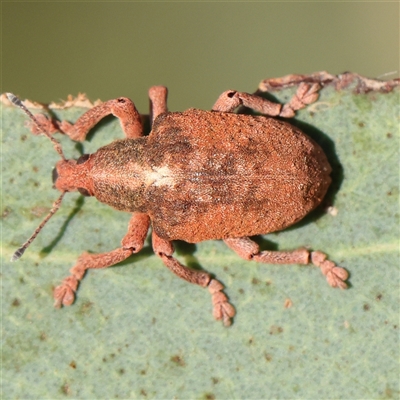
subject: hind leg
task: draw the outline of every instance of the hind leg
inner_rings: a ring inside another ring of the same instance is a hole
[[[325,275],[329,285],[333,287],[338,287],[342,289],[348,288],[345,282],[348,277],[347,271],[343,268],[336,266],[336,264],[331,261],[327,260],[327,256],[323,253],[319,251],[313,251],[311,252],[304,248],[300,248],[293,251],[260,251],[259,246],[248,237],[242,237],[244,238],[226,239],[223,241],[241,257],[247,260],[253,260],[257,262],[275,264],[312,264],[320,268],[321,272]]]
[[[296,111],[303,108],[308,104],[315,102],[318,98],[319,85],[315,83],[313,84],[301,83],[298,88],[297,91],[290,101],[284,105],[272,102],[256,95],[232,90],[227,91],[221,94],[212,108],[213,111],[232,112],[239,106],[245,106],[270,117],[278,116],[288,118],[293,117]]]

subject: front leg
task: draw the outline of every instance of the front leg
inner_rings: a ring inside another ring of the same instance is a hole
[[[311,84],[301,83],[298,88],[296,93],[287,104],[283,105],[269,101],[259,96],[242,92],[238,92],[233,90],[227,91],[221,94],[212,108],[213,111],[232,112],[239,106],[244,106],[268,116],[274,117],[278,116],[288,118],[293,117],[296,111],[314,102],[318,99],[318,91],[321,87],[317,84]]]
[[[71,305],[75,299],[75,293],[81,280],[88,269],[95,269],[106,268],[121,262],[130,256],[131,254],[139,252],[143,247],[147,234],[150,222],[149,217],[145,214],[137,213],[133,213],[128,227],[128,231],[122,240],[122,247],[110,252],[98,254],[90,254],[85,252],[79,257],[75,266],[70,269],[71,275],[64,279],[61,284],[54,289],[54,297],[55,301],[54,306],[58,308]]]
[[[73,124],[66,121],[62,121],[59,126],[61,131],[69,136],[72,140],[83,141],[91,129],[102,119],[106,116],[111,114],[119,119],[123,131],[126,137],[131,139],[141,137],[143,134],[143,130],[141,117],[134,104],[129,98],[121,97],[116,99],[110,100],[92,108],[85,113]]]
[[[203,287],[208,287],[209,291],[212,295],[213,311],[214,318],[218,320],[222,319],[225,326],[230,326],[235,313],[235,309],[229,302],[223,291],[224,286],[217,280],[212,278],[208,273],[201,271],[195,271],[181,264],[172,256],[174,249],[171,242],[160,238],[153,230],[152,235],[153,250],[162,260],[167,267],[175,274],[179,277],[191,283],[193,283]]]
[[[119,119],[123,132],[127,138],[137,138],[143,136],[142,119],[133,102],[129,99],[121,96],[120,98],[107,101],[90,109],[86,112],[73,124],[66,121],[57,121],[49,119],[44,114],[39,114],[35,116],[39,123],[48,133],[52,134],[59,131],[65,134],[75,141],[83,141],[91,129],[102,119],[108,115],[112,114]],[[42,133],[33,123],[30,128],[33,134]]]
[[[120,119],[121,126],[126,137],[132,139],[143,136],[142,118],[133,103],[129,98],[121,97],[103,103],[92,108],[85,113],[73,124],[66,121],[57,121],[49,119],[44,114],[39,114],[35,116],[39,123],[48,133],[52,134],[59,131],[69,136],[72,140],[79,141],[83,141],[91,129],[102,119],[111,114]],[[167,111],[167,88],[163,86],[152,86],[149,90],[151,121],[153,122],[158,115]],[[31,131],[35,134],[42,133],[35,125],[31,125]]]

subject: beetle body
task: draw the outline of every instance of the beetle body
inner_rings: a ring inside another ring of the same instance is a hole
[[[123,211],[145,213],[150,216],[153,228],[159,236],[167,240],[182,240],[193,243],[205,240],[231,238],[264,234],[285,228],[300,220],[321,202],[331,181],[329,176],[331,169],[324,152],[312,139],[290,124],[269,117],[210,112],[192,109],[185,112],[161,114],[154,122],[152,131],[148,137],[116,141],[101,148],[77,168],[84,173],[87,184],[86,190],[100,201]],[[55,187],[62,189],[62,166],[57,166],[60,170]],[[68,171],[67,180],[74,176],[74,172]]]

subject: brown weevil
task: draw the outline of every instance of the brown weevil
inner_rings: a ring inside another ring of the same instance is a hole
[[[62,193],[50,212],[31,237],[13,256],[13,260],[18,259],[48,220],[60,206],[63,195],[67,192],[77,191],[86,196],[95,196],[98,200],[119,210],[131,213],[128,231],[118,249],[106,253],[81,255],[70,273],[54,291],[55,307],[67,306],[73,304],[78,284],[88,269],[109,267],[140,251],[144,244],[150,225],[152,229],[152,244],[154,251],[171,271],[184,280],[208,288],[212,297],[214,317],[229,326],[236,312],[223,291],[223,285],[206,272],[189,269],[174,258],[172,241],[181,240],[192,243],[213,239],[221,239],[242,258],[264,263],[292,264],[313,264],[320,268],[332,287],[346,288],[347,271],[327,259],[325,254],[303,248],[292,251],[260,251],[259,246],[248,237],[281,230],[299,221],[321,203],[331,182],[331,168],[321,147],[296,127],[273,117],[292,117],[296,111],[315,101],[318,97],[319,85],[302,83],[289,103],[283,105],[271,102],[259,96],[230,90],[220,96],[211,111],[192,109],[182,112],[167,112],[167,88],[160,86],[152,87],[149,91],[152,127],[149,135],[144,137],[142,119],[131,100],[123,97],[97,105],[81,116],[74,125],[64,121],[55,123],[41,115],[33,116],[15,95],[8,94],[8,98],[26,112],[32,120],[32,133],[43,133],[50,138],[62,159],[56,165],[53,175],[54,186]],[[85,154],[77,160],[66,160],[59,144],[51,135],[57,130],[77,141],[83,141],[91,128],[109,113],[118,117],[126,137],[103,147],[93,154]],[[258,116],[233,113],[241,105],[263,114]]]

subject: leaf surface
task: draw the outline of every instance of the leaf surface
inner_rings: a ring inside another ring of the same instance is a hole
[[[3,102],[2,117],[2,320],[3,398],[185,398],[204,399],[245,398],[249,399],[278,398],[326,399],[331,398],[398,398],[399,366],[399,86],[388,91],[375,89],[361,93],[356,79],[340,87],[328,83],[321,91],[318,102],[299,112],[293,122],[323,146],[333,168],[333,182],[323,206],[292,228],[258,239],[264,249],[293,249],[304,245],[326,252],[330,258],[349,271],[351,287],[345,291],[330,288],[317,268],[306,266],[282,266],[257,264],[241,260],[221,242],[213,241],[192,245],[176,243],[176,256],[189,267],[201,267],[215,274],[224,284],[237,313],[234,324],[228,330],[212,319],[209,292],[174,277],[153,253],[149,240],[141,252],[113,268],[88,272],[81,285],[74,305],[60,310],[52,309],[52,291],[83,251],[104,252],[118,247],[127,227],[129,216],[76,193],[67,195],[61,208],[18,262],[9,263],[10,256],[29,236],[43,218],[58,195],[51,187],[51,170],[59,158],[48,139],[31,135],[25,126],[26,116],[19,110]],[[57,134],[67,157],[75,158],[123,136],[117,120],[107,118],[83,146]],[[51,110],[58,118],[75,121],[86,109],[76,106]],[[268,92],[281,102],[291,98],[294,87]]]

